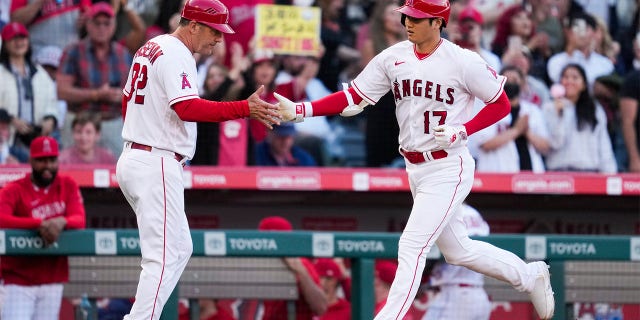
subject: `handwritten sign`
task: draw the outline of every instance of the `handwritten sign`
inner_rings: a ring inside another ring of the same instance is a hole
[[[277,54],[306,55],[317,55],[320,50],[320,33],[321,13],[319,8],[313,7],[304,7],[280,5],[258,5],[256,11],[256,48],[270,50]]]

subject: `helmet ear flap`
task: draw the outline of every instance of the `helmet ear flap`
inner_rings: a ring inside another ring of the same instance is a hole
[[[404,27],[405,25],[406,17],[408,17],[404,14],[402,14],[401,17],[401,23]]]

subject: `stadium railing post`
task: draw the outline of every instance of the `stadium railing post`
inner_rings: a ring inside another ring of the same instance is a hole
[[[374,259],[368,258],[353,258],[352,263],[352,281],[353,285],[352,292],[352,319],[373,319],[373,314],[375,302],[374,297],[373,278],[374,280]]]

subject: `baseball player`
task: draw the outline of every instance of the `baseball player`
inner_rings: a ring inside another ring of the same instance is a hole
[[[438,261],[430,274],[430,286],[439,288],[438,292],[433,299],[429,301],[427,311],[422,320],[454,319],[459,320],[488,320],[491,313],[491,303],[483,287],[484,283],[484,276],[461,266],[456,266]],[[470,236],[489,236],[489,226],[477,210],[463,202],[458,212],[453,219],[461,220]]]
[[[30,154],[31,174],[5,185],[0,191],[0,228],[25,229],[37,230],[46,246],[56,242],[62,231],[66,229],[83,229],[85,225],[85,210],[82,197],[77,183],[68,176],[57,175],[59,149],[56,140],[50,137],[41,136],[33,140],[30,145]],[[64,256],[3,256],[1,266],[2,275],[6,292],[0,317],[5,320],[17,319],[22,320],[57,320],[59,316],[63,290],[63,284],[69,280],[68,258]]]
[[[171,34],[161,35],[150,40],[136,52],[123,93],[123,107],[124,125],[122,133],[125,145],[116,167],[117,180],[124,195],[136,214],[142,255],[142,268],[134,304],[130,312],[124,319],[158,319],[167,300],[179,279],[192,252],[192,242],[184,209],[183,164],[193,157],[196,137],[196,122],[216,122],[248,117],[257,119],[270,128],[272,124],[280,124],[276,106],[265,102],[258,97],[265,88],[260,88],[246,100],[229,102],[215,102],[198,98],[196,66],[193,54],[211,55],[215,45],[222,40],[223,33],[234,32],[228,24],[229,13],[225,5],[217,0],[188,0],[183,8],[178,28]]]
[[[514,254],[484,242],[472,240],[468,237],[464,224],[454,215],[472,188],[475,164],[466,146],[468,136],[494,123],[510,113],[510,104],[502,87],[505,80],[476,53],[461,48],[440,36],[441,29],[445,27],[450,15],[450,4],[448,0],[407,0],[404,6],[395,9],[400,12],[409,39],[392,46],[375,56],[351,83],[351,87],[312,102],[294,103],[278,95],[283,120],[301,121],[305,117],[340,114],[347,117],[357,114],[366,106],[374,104],[391,89],[396,103],[396,115],[400,129],[399,150],[404,157],[414,203],[412,211],[399,242],[398,269],[385,306],[374,319],[401,319],[409,308],[417,292],[428,251],[436,242],[449,264],[462,266],[509,283],[518,290],[530,293],[533,304],[541,319],[551,319],[554,309],[554,299],[549,277],[548,266],[543,260],[527,264]],[[473,104],[476,96],[487,104],[478,114],[471,118]]]

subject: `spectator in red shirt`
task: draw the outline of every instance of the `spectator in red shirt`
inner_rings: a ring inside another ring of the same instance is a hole
[[[30,154],[31,174],[23,178],[9,183],[0,190],[0,228],[26,229],[37,230],[45,247],[56,242],[64,229],[83,229],[85,225],[85,211],[78,184],[70,177],[57,175],[58,167],[58,143],[51,137],[42,136],[33,140],[30,146]],[[1,267],[6,295],[0,318],[7,320],[20,319],[58,320],[64,283],[69,281],[68,257],[64,256],[3,256]]]
[[[299,298],[295,302],[296,320],[310,320],[317,316],[324,314],[327,309],[328,302],[320,284],[320,280],[313,264],[309,259],[300,257],[287,257],[283,259],[285,263],[295,274],[298,282]],[[287,301],[283,300],[264,300],[261,305],[256,308],[245,308],[250,312],[255,314],[241,314],[241,319],[279,320],[286,318],[287,310]],[[258,229],[261,231],[292,231],[292,226],[290,222],[283,217],[275,216],[271,216],[265,218],[260,221]],[[256,316],[262,312],[262,318]],[[251,305],[250,301],[245,304]]]
[[[347,320],[351,319],[351,303],[346,299],[339,296],[339,291],[341,284],[341,282],[347,279],[342,273],[338,264],[332,258],[321,258],[316,261],[314,266],[320,278],[320,283],[328,300],[328,310],[317,320]]]

